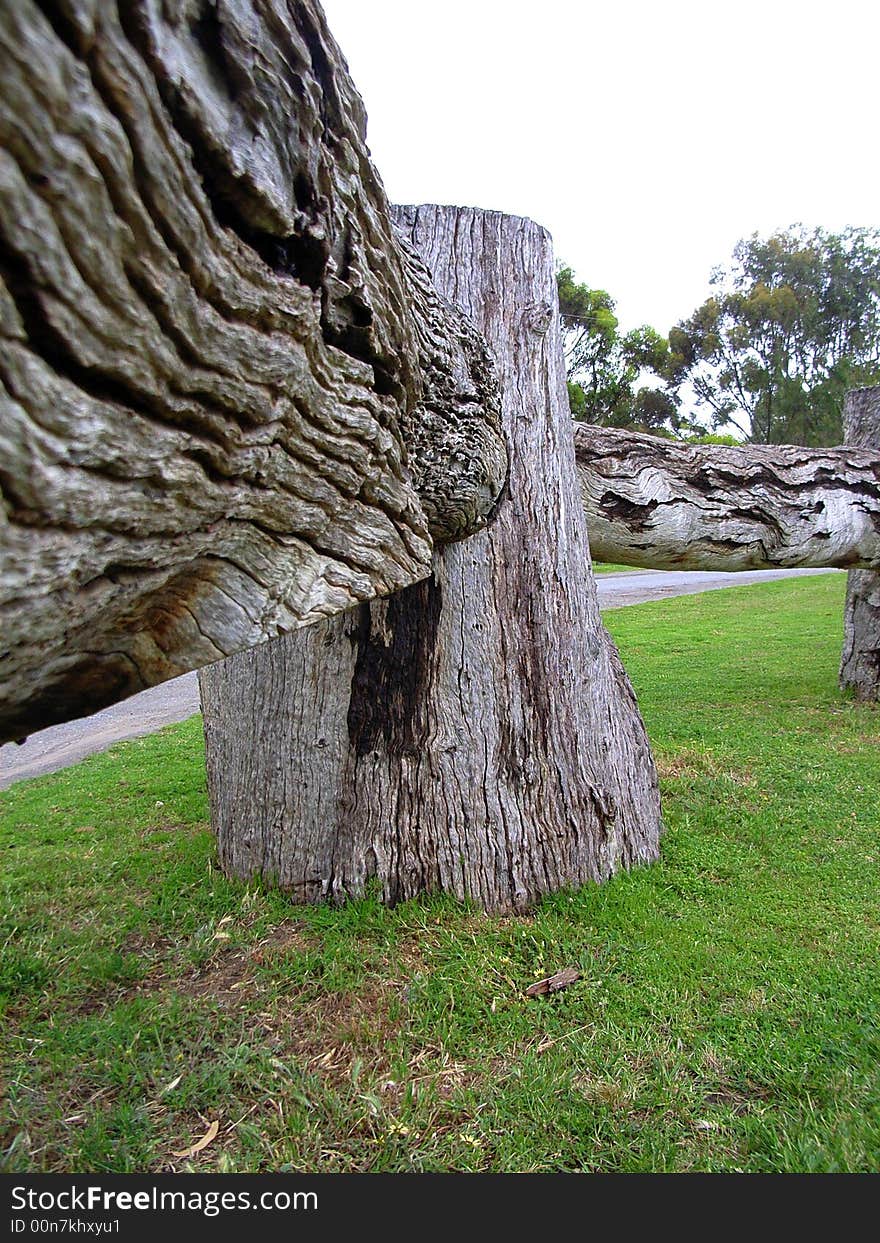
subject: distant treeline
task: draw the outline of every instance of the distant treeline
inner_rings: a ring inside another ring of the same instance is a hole
[[[666,336],[647,325],[622,334],[610,294],[578,282],[571,268],[562,266],[557,274],[572,414],[577,419],[608,426],[629,427],[685,439],[829,445],[841,442],[843,397],[848,388],[880,382],[880,231],[851,227],[837,234],[795,225],[764,240],[756,234],[737,243],[729,262],[712,270],[710,296],[686,319],[672,327]]]

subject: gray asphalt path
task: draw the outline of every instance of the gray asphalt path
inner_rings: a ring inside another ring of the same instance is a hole
[[[20,780],[52,772],[73,764],[93,753],[105,750],[118,742],[152,733],[169,724],[189,718],[200,711],[197,674],[190,673],[142,692],[93,715],[48,728],[32,735],[21,745],[10,743],[0,747],[0,790]]]
[[[192,673],[157,686],[90,716],[49,728],[31,736],[23,745],[9,744],[0,747],[0,790],[17,781],[52,772],[73,764],[93,753],[102,751],[120,741],[152,733],[166,725],[189,718],[200,710],[197,676]],[[611,608],[732,586],[743,586],[779,578],[833,572],[826,570],[792,570],[727,573],[634,570],[596,576],[600,608]]]
[[[733,573],[693,571],[664,571],[642,570],[596,575],[600,608],[609,608],[637,604],[677,596],[736,586],[740,587],[784,578],[844,572],[830,569],[797,569],[787,570],[748,571]]]

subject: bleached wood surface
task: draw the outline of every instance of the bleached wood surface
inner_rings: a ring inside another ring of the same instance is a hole
[[[16,0],[0,9],[0,738],[13,737],[96,709],[164,679],[426,577],[434,543],[481,528],[503,485],[507,470],[493,366],[479,333],[436,295],[416,254],[394,234],[385,193],[366,152],[364,107],[314,0],[57,1],[50,6]]]
[[[732,571],[767,568],[880,567],[880,443],[869,449],[856,444],[826,449],[795,446],[748,446],[686,445],[630,431],[575,423],[575,449],[593,559],[652,568]]]

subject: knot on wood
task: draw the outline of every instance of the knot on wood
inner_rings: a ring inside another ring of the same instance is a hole
[[[524,322],[527,329],[538,336],[545,336],[553,319],[553,305],[546,301],[531,304],[526,310],[524,316]]]

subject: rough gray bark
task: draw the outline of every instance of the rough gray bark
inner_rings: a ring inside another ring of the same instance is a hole
[[[639,433],[575,423],[575,449],[592,555],[598,560],[662,569],[741,570],[786,567],[880,567],[880,440],[853,441],[852,447],[825,449],[794,446],[687,446]]]
[[[840,671],[840,686],[852,690],[859,699],[873,701],[880,699],[880,574],[875,570],[855,570],[848,573],[847,592],[844,613],[844,641]],[[880,453],[880,385],[849,391],[846,396],[844,411],[844,434],[848,445],[857,446]],[[875,520],[880,534],[880,520]]]
[[[384,191],[367,157],[364,109],[314,0],[125,0],[19,0],[0,6],[0,620],[0,739],[89,712],[191,668],[419,580],[430,572],[432,544],[481,528],[503,485],[507,467],[491,361],[475,329],[438,297],[414,252],[394,235]]]
[[[389,903],[429,890],[444,890],[490,909],[524,909],[541,894],[609,876],[615,869],[655,857],[660,830],[656,772],[631,687],[599,616],[576,477],[559,329],[552,251],[547,233],[529,221],[474,210],[424,207],[400,209],[400,221],[433,272],[437,286],[475,320],[498,355],[511,460],[509,493],[489,529],[436,553],[432,577],[390,598],[201,671],[211,813],[224,869],[237,877],[268,877],[301,902],[358,895],[374,875]]]

